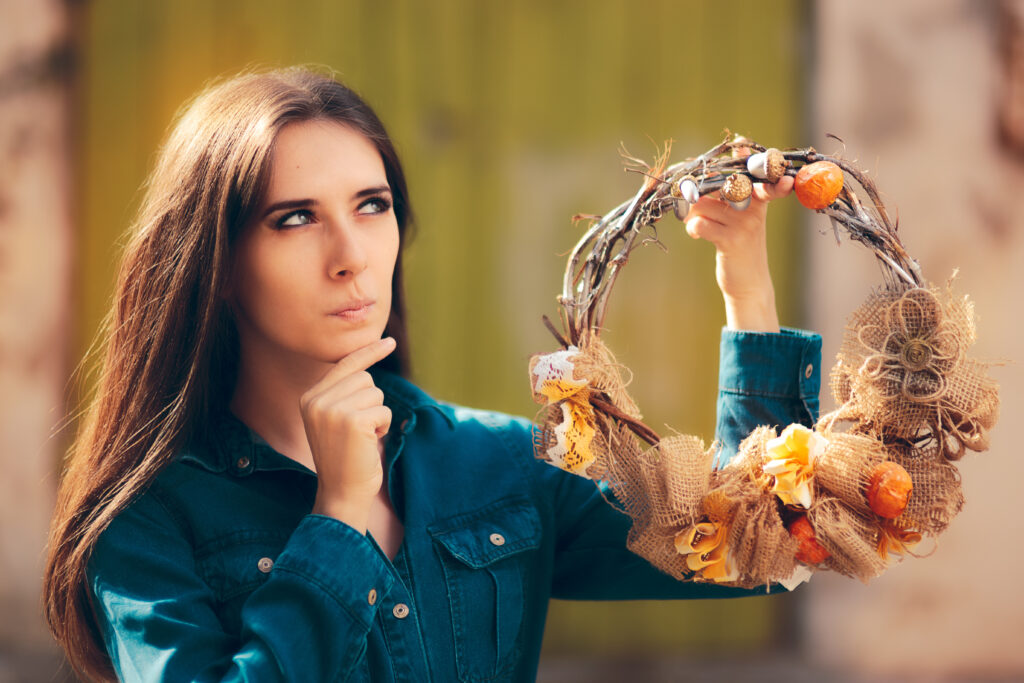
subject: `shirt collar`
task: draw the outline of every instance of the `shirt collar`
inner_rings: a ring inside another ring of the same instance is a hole
[[[385,404],[394,411],[413,415],[429,410],[434,410],[442,416],[450,428],[455,428],[455,420],[450,408],[440,403],[410,381],[396,374],[374,368],[370,368],[370,373],[373,378],[375,385],[385,393]]]
[[[245,476],[256,470],[262,471],[291,469],[308,472],[306,467],[277,452],[258,434],[228,410],[224,409],[213,416],[209,422],[211,430],[202,443],[185,449],[179,459],[197,464],[214,473],[230,472],[237,476]],[[384,403],[392,410],[391,444],[397,441],[400,433],[403,437],[415,429],[417,415],[429,411],[435,411],[442,416],[450,429],[454,429],[455,421],[450,408],[438,402],[407,379],[386,371],[371,368],[370,372],[376,385],[385,393]],[[397,451],[390,447],[389,462],[397,456]]]

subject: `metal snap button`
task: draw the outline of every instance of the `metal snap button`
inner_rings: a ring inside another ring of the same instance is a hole
[[[243,456],[238,458],[235,464],[237,469],[243,470],[249,467],[250,463],[250,458],[246,456]]]
[[[274,565],[274,560],[268,557],[264,557],[258,560],[257,566],[260,572],[265,573],[269,573],[272,569]]]
[[[399,619],[403,619],[407,617],[410,611],[409,607],[405,604],[401,603],[397,603],[394,607],[392,611],[395,618]]]
[[[813,364],[808,364],[805,369],[804,373],[805,377],[809,379],[812,376],[813,372]]]
[[[496,546],[500,546],[504,545],[505,541],[504,536],[498,533],[492,533],[489,538],[491,543]]]
[[[377,593],[376,589],[371,589],[369,592],[367,600],[368,600],[368,604],[372,606],[376,603],[377,599]]]

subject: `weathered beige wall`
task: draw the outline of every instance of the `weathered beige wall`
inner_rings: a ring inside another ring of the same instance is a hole
[[[57,424],[64,416],[63,393],[68,374],[71,260],[70,153],[68,130],[69,56],[65,2],[50,0],[43,2],[0,2],[0,616],[0,681],[28,657],[54,648],[40,616],[39,593],[44,544],[55,491],[54,474],[61,439],[51,438]]]
[[[867,586],[832,576],[817,576],[808,588],[807,651],[820,662],[873,675],[939,678],[1024,675],[1024,590],[1021,586],[1024,526],[1024,463],[1018,442],[1024,396],[1024,325],[1020,315],[1024,293],[1024,155],[1002,149],[997,130],[997,112],[1007,88],[999,31],[1013,13],[1024,17],[1024,5],[965,0],[861,1],[830,0],[816,5],[818,58],[812,96],[817,145],[832,152],[839,146],[821,135],[834,132],[847,142],[847,154],[872,171],[890,207],[898,210],[903,241],[932,281],[943,281],[959,266],[959,290],[975,300],[979,337],[975,350],[980,357],[1014,359],[1017,363],[992,370],[1001,384],[1002,416],[988,453],[966,456],[961,468],[967,504],[930,558],[907,560]],[[837,248],[830,236],[813,239],[808,304],[812,326],[824,332],[826,359],[834,358],[845,317],[881,279],[869,255],[857,245]],[[817,217],[814,224],[825,230],[828,222]]]

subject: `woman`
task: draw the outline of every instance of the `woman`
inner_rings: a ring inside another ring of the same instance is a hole
[[[377,117],[355,94],[330,78],[297,69],[240,76],[208,89],[187,108],[159,156],[119,276],[103,374],[62,484],[51,535],[45,590],[48,622],[76,669],[90,677],[132,680],[529,680],[535,677],[548,598],[725,597],[749,593],[721,586],[675,582],[624,549],[629,519],[608,506],[592,483],[534,460],[529,422],[508,416],[439,404],[408,381],[400,254],[410,217],[407,189],[395,150]],[[686,230],[715,243],[729,329],[724,332],[718,433],[729,449],[757,423],[810,422],[817,409],[819,338],[778,328],[765,251],[766,201],[790,192],[791,179],[763,189],[745,213],[707,197],[692,208]]]

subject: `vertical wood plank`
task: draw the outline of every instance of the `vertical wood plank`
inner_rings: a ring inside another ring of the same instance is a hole
[[[780,146],[804,144],[798,51],[802,0],[768,3],[740,2],[728,17],[713,2],[655,0],[478,2],[473,0],[304,0],[286,5],[268,0],[156,3],[111,0],[91,5],[84,112],[87,120],[80,177],[84,190],[79,349],[91,338],[109,300],[114,249],[138,200],[138,189],[174,111],[209,79],[248,66],[311,62],[331,65],[379,111],[403,156],[419,221],[406,257],[416,378],[432,393],[447,400],[533,416],[525,369],[529,353],[553,347],[539,320],[541,313],[554,314],[564,257],[582,230],[568,219],[576,212],[604,213],[635,190],[639,179],[623,172],[616,150],[621,141],[636,155],[651,158],[664,139],[675,139],[674,158],[698,154],[719,140],[724,126]],[[658,228],[669,254],[652,247],[639,251],[619,282],[608,320],[607,341],[636,375],[632,390],[651,423],[713,438],[718,328],[725,321],[713,274],[713,248],[686,238],[682,226],[669,217]],[[687,642],[763,642],[771,628],[772,606],[757,600],[708,605],[555,605],[549,630],[550,648],[599,651],[615,639],[624,646],[684,647]],[[770,255],[783,323],[799,324],[802,244],[796,208],[792,202],[772,209]],[[583,644],[570,636],[582,624],[605,629]],[[603,625],[617,622],[637,623],[627,635]]]

